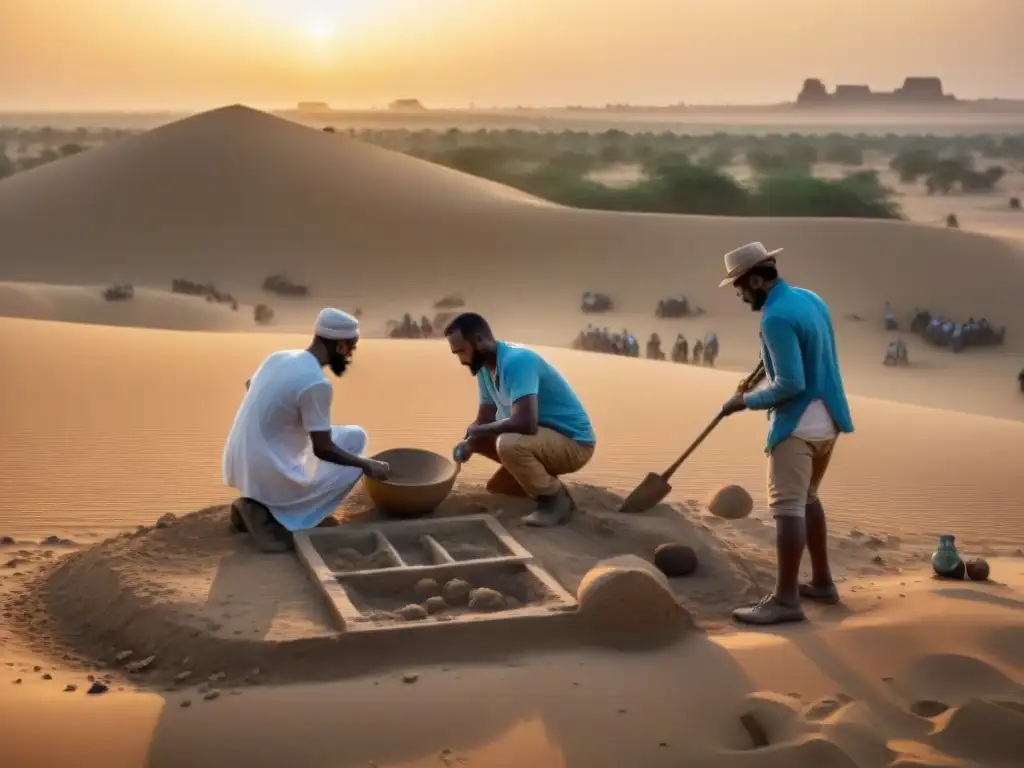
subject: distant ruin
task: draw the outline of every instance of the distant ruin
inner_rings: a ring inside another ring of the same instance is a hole
[[[419,99],[411,98],[400,98],[391,102],[388,108],[393,111],[421,111],[426,109]]]
[[[806,79],[795,103],[802,107],[835,106],[915,106],[953,103],[957,101],[955,96],[944,92],[941,79],[937,77],[907,77],[900,88],[889,92],[873,92],[869,85],[855,85],[845,84],[837,85],[834,92],[830,94],[820,79]]]

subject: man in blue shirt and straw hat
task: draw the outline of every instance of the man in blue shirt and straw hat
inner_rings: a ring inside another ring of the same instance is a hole
[[[833,605],[839,600],[828,562],[826,518],[818,491],[832,456],[838,435],[854,429],[839,367],[835,338],[828,307],[814,292],[790,285],[779,276],[776,257],[782,248],[770,251],[757,241],[725,254],[726,277],[719,287],[732,286],[752,311],[761,312],[761,354],[769,384],[756,391],[734,395],[722,408],[724,416],[747,409],[769,411],[769,428],[766,449],[768,457],[768,502],[777,526],[778,575],[774,591],[754,606],[735,609],[732,617],[741,623],[769,625],[804,620],[801,597]],[[809,583],[799,584],[799,569],[805,546],[810,554],[812,577]]]

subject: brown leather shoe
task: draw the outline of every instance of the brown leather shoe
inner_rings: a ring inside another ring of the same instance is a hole
[[[491,493],[522,497],[528,496],[518,481],[504,467],[500,467],[486,484],[486,489]]]

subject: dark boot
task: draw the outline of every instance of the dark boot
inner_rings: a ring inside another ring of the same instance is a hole
[[[242,520],[254,543],[261,551],[269,553],[277,553],[290,551],[294,546],[293,538],[290,532],[280,525],[266,507],[259,503],[247,498],[236,499],[232,506],[233,511],[237,511]]]
[[[567,523],[576,508],[573,500],[567,489],[563,486],[556,493],[544,496],[538,496],[536,500],[537,504],[536,510],[522,520],[523,524],[534,527],[553,527]]]

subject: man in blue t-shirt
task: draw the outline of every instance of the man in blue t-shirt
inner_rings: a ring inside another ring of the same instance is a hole
[[[719,287],[733,287],[744,303],[761,315],[761,355],[768,384],[759,390],[735,394],[722,408],[723,417],[743,410],[768,411],[769,427],[765,450],[768,457],[768,504],[775,520],[778,570],[774,591],[754,606],[738,608],[733,613],[734,619],[745,624],[768,625],[804,620],[801,598],[832,604],[840,600],[829,565],[827,523],[819,492],[840,435],[855,431],[843,383],[831,315],[826,303],[814,292],[791,285],[780,276],[775,255],[782,249],[768,251],[757,241],[725,254],[726,277]],[[800,567],[805,548],[810,556],[812,577],[809,583],[799,583]]]
[[[590,461],[595,449],[595,436],[589,417],[574,390],[555,368],[534,351],[518,345],[496,340],[487,321],[476,313],[464,313],[455,318],[444,330],[452,352],[477,380],[479,396],[477,417],[455,449],[455,460],[464,462],[477,452],[503,465],[486,486],[493,492],[528,495],[537,501],[537,509],[523,520],[525,524],[537,526],[554,526],[566,522],[575,508],[573,499],[558,477],[578,471]]]

